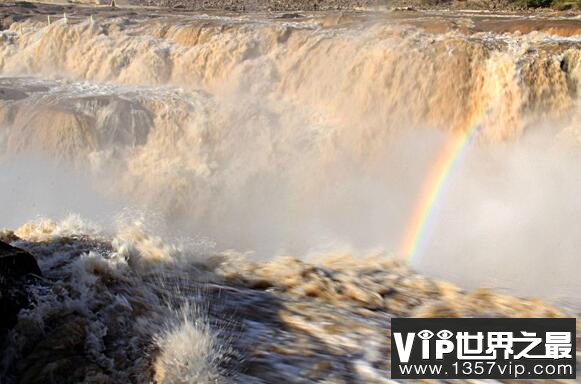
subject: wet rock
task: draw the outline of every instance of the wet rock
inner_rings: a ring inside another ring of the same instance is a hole
[[[24,17],[20,15],[2,15],[0,18],[0,30],[6,30],[10,28],[10,27],[12,23],[20,21],[24,19]]]
[[[285,13],[280,16],[279,17],[279,18],[284,19],[290,19],[303,17],[304,16],[298,13]]]
[[[12,246],[4,242],[0,242],[0,279],[17,279],[29,274],[33,274],[41,276],[42,274],[34,256],[23,250]]]
[[[36,9],[37,7],[36,5],[30,2],[24,1],[15,1],[15,5],[23,8],[30,9]]]
[[[20,90],[15,89],[11,88],[0,87],[0,100],[20,100],[25,98],[29,95]]]
[[[71,314],[55,321],[54,329],[48,333],[46,337],[35,346],[32,352],[22,359],[17,365],[19,380],[20,384],[63,383],[93,382],[106,383],[111,382],[98,366],[90,361],[84,352],[87,335],[86,328],[88,324],[87,319],[76,314]]]
[[[4,339],[6,332],[16,324],[18,313],[30,304],[31,300],[27,291],[27,286],[31,283],[30,278],[32,275],[41,276],[41,272],[35,258],[27,252],[0,241],[0,314],[0,348],[4,343]]]

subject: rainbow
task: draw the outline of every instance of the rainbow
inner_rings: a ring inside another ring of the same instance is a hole
[[[464,125],[467,128],[451,134],[439,152],[422,187],[410,220],[406,228],[403,240],[400,247],[400,255],[410,263],[418,253],[419,249],[424,241],[426,236],[426,230],[433,215],[437,202],[443,194],[446,184],[463,154],[479,131],[481,118],[484,113],[477,113],[468,123]]]

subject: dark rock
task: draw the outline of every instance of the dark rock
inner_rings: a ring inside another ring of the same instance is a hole
[[[28,97],[28,96],[29,95],[22,91],[16,89],[0,87],[0,100],[20,100],[25,98]]]
[[[279,17],[279,18],[284,19],[289,19],[298,18],[302,17],[302,15],[298,13],[285,13],[280,16]]]
[[[4,242],[0,242],[0,315],[0,349],[3,344],[6,332],[16,324],[18,314],[20,310],[30,305],[31,301],[27,289],[30,282],[30,277],[34,275],[39,276],[43,275],[34,257],[24,250],[14,247]]]
[[[20,384],[37,384],[56,383],[63,384],[87,382],[88,377],[102,373],[99,367],[90,362],[84,352],[87,333],[88,320],[76,313],[72,313],[57,319],[53,319],[54,322],[43,339],[36,344],[31,352],[21,359],[16,365]]]
[[[23,1],[17,1],[16,0],[15,5],[24,8],[31,9],[35,9],[38,7],[34,4],[29,2]]]
[[[12,246],[4,242],[0,242],[0,279],[18,279],[28,274],[42,275],[41,271],[34,257],[29,253],[21,249]]]

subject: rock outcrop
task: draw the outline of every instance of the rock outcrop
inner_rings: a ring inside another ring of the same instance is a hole
[[[34,276],[41,276],[42,274],[34,256],[23,250],[0,241],[0,314],[0,348],[4,343],[4,339],[7,332],[16,324],[19,311],[31,304],[31,300],[27,291],[27,287],[30,282],[30,278]]]

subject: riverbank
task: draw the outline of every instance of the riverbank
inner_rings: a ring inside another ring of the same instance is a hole
[[[497,33],[523,33],[540,32],[568,37],[581,34],[581,19],[574,10],[561,11],[545,8],[522,10],[514,10],[507,6],[501,6],[492,12],[475,6],[470,10],[470,1],[458,2],[447,7],[438,5],[427,7],[415,2],[405,1],[373,6],[365,0],[361,0],[356,4],[346,0],[342,3],[307,3],[293,2],[287,6],[276,3],[272,6],[266,7],[266,3],[252,8],[247,1],[244,7],[235,4],[212,0],[188,6],[156,4],[140,2],[131,4],[126,0],[118,1],[116,7],[101,5],[57,2],[51,3],[21,2],[0,1],[0,30],[7,30],[14,22],[30,20],[40,22],[59,21],[66,13],[68,22],[72,24],[80,23],[90,18],[106,19],[118,17],[146,17],[153,20],[176,16],[200,18],[201,13],[214,18],[226,17],[239,18],[245,20],[269,20],[273,22],[284,23],[290,21],[303,23],[307,22],[322,26],[341,25],[370,21],[414,26],[429,33],[443,33],[454,30],[464,33],[492,32]]]
[[[563,11],[565,15],[577,15],[581,9],[581,0],[197,0],[115,0],[117,9],[110,7],[111,0],[84,0],[72,1],[56,0],[52,1],[48,0],[43,2],[31,1],[0,1],[0,6],[6,14],[5,8],[9,7],[12,14],[27,15],[38,12],[56,14],[72,10],[75,5],[82,5],[87,6],[100,13],[111,13],[124,12],[119,9],[148,10],[156,9],[164,12],[213,11],[246,12],[307,12],[330,11],[391,12],[437,11],[454,11],[517,12],[521,15],[528,14],[552,14]],[[292,14],[287,17],[297,17]]]

